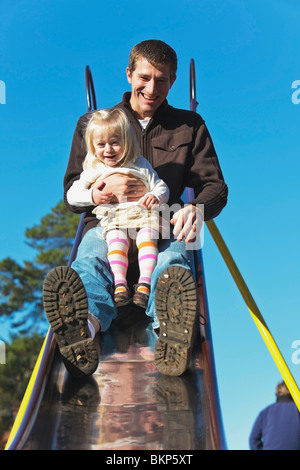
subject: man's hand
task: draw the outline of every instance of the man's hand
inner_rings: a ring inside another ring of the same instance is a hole
[[[177,236],[177,240],[181,241],[185,238],[185,243],[194,242],[200,234],[201,229],[203,224],[203,214],[200,209],[192,205],[187,205],[175,213],[171,221],[174,226],[174,231],[173,229],[174,236]]]
[[[145,186],[141,180],[132,176],[119,173],[114,173],[116,174],[110,175],[103,180],[105,183],[105,189],[107,193],[112,193],[114,197],[111,202],[121,202],[128,201],[126,202],[138,201],[141,197],[145,195],[147,191]]]
[[[94,204],[98,205],[103,204],[108,204],[112,202],[113,198],[113,193],[105,191],[102,190],[106,187],[104,181],[97,181],[99,182],[95,182],[92,186],[92,197]]]

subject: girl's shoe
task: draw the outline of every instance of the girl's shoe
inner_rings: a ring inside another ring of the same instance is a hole
[[[126,286],[123,284],[117,284],[115,287],[114,298],[114,302],[116,307],[126,306],[127,305],[131,303],[131,295],[128,286]],[[121,287],[126,289],[126,291],[122,290],[117,290]]]
[[[144,288],[149,291],[149,285],[144,283],[139,283],[134,286],[135,295],[134,293],[133,299],[132,299],[134,304],[144,309],[146,309],[148,304],[149,296],[150,295],[141,291],[138,291],[138,288]]]

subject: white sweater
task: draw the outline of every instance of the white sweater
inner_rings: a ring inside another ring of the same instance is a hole
[[[142,180],[145,185],[147,192],[155,195],[161,204],[167,203],[169,196],[169,187],[158,176],[156,172],[149,163],[143,156],[139,156],[135,162],[130,164],[126,167],[109,167],[99,161],[95,168],[91,168],[82,171],[80,178],[73,183],[67,194],[67,200],[69,204],[78,207],[83,207],[91,205],[96,206],[92,198],[92,189],[91,185],[96,181],[100,181],[110,175],[118,173],[128,175],[129,174]],[[123,203],[117,203],[113,206],[118,206],[123,205]],[[133,203],[138,205],[138,202]]]

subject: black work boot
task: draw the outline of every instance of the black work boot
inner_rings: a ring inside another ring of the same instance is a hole
[[[64,266],[52,269],[47,275],[44,281],[43,288],[43,302],[46,315],[52,329],[65,365],[70,374],[74,377],[81,378],[92,375],[97,368],[98,364],[98,354],[88,326],[88,300],[84,286],[78,274],[71,268]]]
[[[191,356],[196,329],[197,303],[197,291],[195,282],[191,272],[180,266],[171,266],[163,271],[158,280],[155,293],[155,305],[157,317],[160,323],[159,336],[155,348],[155,362],[157,369],[165,375],[174,376],[180,376],[188,368]]]

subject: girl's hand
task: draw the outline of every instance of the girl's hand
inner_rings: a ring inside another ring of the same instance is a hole
[[[149,193],[144,196],[140,202],[143,205],[148,209],[154,208],[155,207],[159,205],[159,199],[153,194]]]

